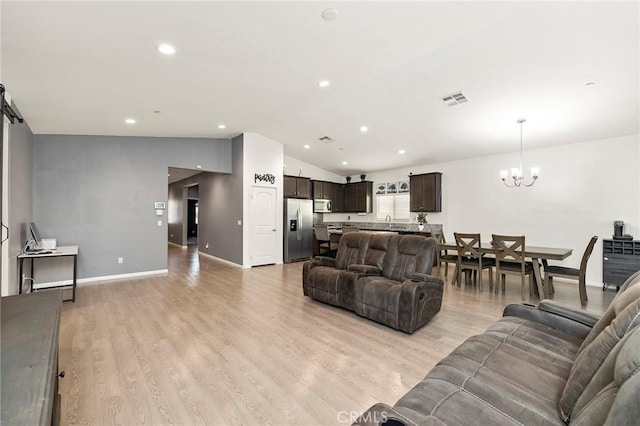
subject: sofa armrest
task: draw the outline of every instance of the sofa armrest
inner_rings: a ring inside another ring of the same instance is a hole
[[[435,276],[423,274],[415,274],[414,278],[421,280],[407,279],[401,285],[398,308],[398,329],[408,333],[412,333],[427,323],[441,308],[444,285],[444,281],[440,278]]]
[[[356,272],[360,274],[369,276],[370,275],[380,275],[383,273],[382,272],[378,267],[370,265],[358,264],[353,264],[348,267],[349,272],[350,271]]]
[[[410,280],[415,282],[424,281],[428,281],[430,276],[432,275],[420,273],[413,273],[407,278]]]
[[[570,319],[592,328],[598,321],[600,317],[588,311],[575,309],[569,307],[556,301],[546,299],[539,302],[538,309]]]
[[[589,324],[584,318],[588,318],[584,314],[569,308],[560,309],[559,305],[553,309],[546,299],[545,301],[541,302],[542,308],[527,304],[511,304],[506,306],[502,316],[513,316],[540,323],[573,336],[584,339],[591,330],[593,326]],[[573,310],[574,314],[570,314]]]
[[[352,426],[445,426],[445,423],[444,423],[435,417],[429,416],[423,419],[419,424],[405,416],[394,408],[382,403],[378,403],[371,407],[356,419]],[[346,419],[337,418],[341,423]]]

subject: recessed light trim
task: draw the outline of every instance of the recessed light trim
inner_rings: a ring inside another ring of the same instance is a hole
[[[337,17],[338,12],[337,9],[333,8],[329,8],[322,11],[321,15],[324,20],[330,21],[333,20]]]
[[[402,149],[401,148],[398,152],[398,154],[402,154],[401,155],[406,153],[406,150]]]
[[[343,161],[342,164],[343,165],[348,165],[348,162],[347,161]]]
[[[305,149],[310,149],[310,145],[306,144],[304,146]]]
[[[221,123],[222,124],[218,124],[218,129],[225,129],[226,127],[226,125]]]
[[[325,88],[329,86],[330,84],[331,83],[327,80],[322,80],[318,82],[318,86],[321,88]]]
[[[135,124],[136,124],[136,120],[132,118],[127,118],[126,120],[125,118],[125,123],[130,125]]]
[[[170,44],[166,43],[163,43],[157,46],[157,50],[161,53],[165,55],[171,55],[175,54],[176,50],[175,47]]]
[[[588,82],[586,83],[585,84],[586,87],[591,87],[595,86],[595,82]]]
[[[360,129],[361,132],[364,133],[368,132],[369,128],[366,126],[361,126]]]

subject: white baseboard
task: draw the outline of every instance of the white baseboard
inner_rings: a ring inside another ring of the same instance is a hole
[[[201,251],[198,251],[199,255],[202,255],[207,257],[213,260],[227,265],[235,268],[242,269],[247,269],[251,267],[249,266],[247,267],[218,257],[209,254]]]
[[[144,277],[158,275],[164,275],[168,274],[168,269],[163,269],[161,270],[156,270],[139,272],[96,277],[82,278],[77,280],[77,284],[89,284],[104,281],[112,281]],[[49,282],[34,284],[34,289],[37,289],[41,287],[61,286],[70,285],[74,282],[71,280],[65,280],[63,281]]]
[[[186,244],[185,246],[175,243],[174,243],[170,241],[168,241],[168,244],[171,245],[181,248],[187,248]]]

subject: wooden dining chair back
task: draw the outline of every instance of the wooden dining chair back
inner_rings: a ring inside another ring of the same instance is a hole
[[[456,281],[459,286],[460,278],[463,271],[467,272],[474,271],[474,276],[479,275],[478,283],[480,292],[482,290],[482,271],[489,268],[489,278],[490,288],[493,288],[492,270],[494,263],[492,259],[484,258],[480,250],[481,244],[481,235],[472,233],[454,233],[457,251],[456,271]],[[469,281],[468,275],[466,275],[466,280]]]
[[[457,263],[457,254],[449,254],[446,249],[439,249],[437,253],[438,269],[443,263],[447,264],[450,263],[454,264]],[[443,230],[441,230],[438,235],[439,239],[438,240],[439,244],[446,244],[446,239]],[[446,278],[448,274],[448,265],[445,265],[445,269],[444,274]],[[451,282],[452,285],[455,285],[456,279],[455,274]]]
[[[545,273],[545,281],[550,292],[553,292],[553,277],[556,277],[577,280],[581,305],[584,306],[587,304],[588,300],[586,289],[586,274],[587,264],[598,238],[597,236],[593,236],[590,240],[583,255],[579,269],[575,268],[552,265],[548,265],[546,260],[543,260],[543,262]]]
[[[505,274],[513,274],[521,276],[521,285],[522,299],[526,300],[525,285],[525,277],[529,274],[530,288],[533,289],[533,265],[525,260],[525,236],[512,236],[498,235],[492,234],[492,244],[495,250],[496,276],[497,281],[502,283],[502,291],[505,292],[506,280]],[[499,286],[500,285],[496,285],[496,290]],[[502,280],[498,280],[499,276]]]
[[[330,256],[334,255],[337,250],[338,246],[338,242],[332,242],[328,230],[327,226],[319,225],[321,226],[314,226],[314,231],[316,239],[318,246],[318,254],[321,255],[326,254]]]
[[[354,232],[358,232],[359,230],[359,228],[357,226],[353,225],[343,225],[342,228],[342,233]]]

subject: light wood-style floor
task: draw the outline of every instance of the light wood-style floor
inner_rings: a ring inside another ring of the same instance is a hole
[[[434,364],[470,336],[479,333],[499,318],[506,303],[520,302],[519,279],[507,282],[507,295],[489,293],[487,283],[482,294],[472,287],[455,287],[446,282],[443,308],[431,322],[411,336],[303,296],[301,284],[302,263],[260,267],[242,271],[198,255],[194,248],[185,249],[169,246],[169,275],[78,287],[76,304],[65,303],[61,323],[59,368],[67,373],[60,381],[63,424],[106,425],[205,425],[248,424],[344,425],[377,401],[392,404],[424,377]],[[589,287],[589,309],[598,312],[609,304],[615,293]],[[577,287],[557,281],[555,298],[579,306]]]

